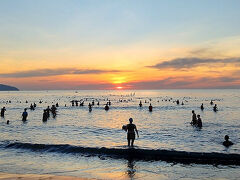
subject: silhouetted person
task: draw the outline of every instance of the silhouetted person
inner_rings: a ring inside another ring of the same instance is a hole
[[[56,107],[59,107],[58,101],[56,104]]]
[[[142,107],[142,102],[140,100],[139,107]]]
[[[197,123],[197,117],[193,109],[192,112],[192,122],[191,123],[192,125],[196,125]]]
[[[36,103],[33,104],[34,108],[36,108]]]
[[[48,106],[46,110],[47,114],[48,119],[50,116],[50,107]]]
[[[213,108],[214,113],[215,112],[218,111],[217,105],[215,104]]]
[[[92,110],[92,106],[89,106],[89,112],[93,111]]]
[[[178,99],[176,102],[178,106],[180,102],[179,101]]]
[[[100,105],[99,100],[97,104],[99,106]]]
[[[27,109],[25,108],[23,113],[22,114],[22,121],[26,121],[28,116]]]
[[[84,101],[80,103],[80,106],[84,106]]]
[[[211,100],[210,104],[213,105],[213,101]]]
[[[43,115],[42,121],[45,122],[46,122],[49,116],[48,117],[48,113],[46,109],[45,108]]]
[[[35,110],[34,106],[31,104],[30,107],[31,110]]]
[[[55,105],[52,105],[51,110],[53,117],[56,117],[56,109]]]
[[[201,107],[202,112],[204,109],[203,103],[202,102],[200,109]]]
[[[197,127],[202,128],[202,121],[199,114],[198,116],[197,114]]]
[[[225,135],[225,142],[224,140],[223,144],[225,147],[229,147],[230,146],[234,144],[230,141],[229,140],[229,136],[227,135]]]
[[[4,106],[1,110],[1,117],[4,117],[6,109]]]
[[[131,123],[127,124],[126,128],[127,132],[128,147],[129,145],[130,147],[130,143],[132,147],[133,146],[135,138],[135,130],[139,139],[138,129],[137,131],[136,125],[132,123],[133,121],[132,117],[131,119],[130,117],[129,122]]]
[[[9,120],[8,119],[6,123],[9,124]]]
[[[153,108],[151,104],[151,102],[149,106],[149,111],[152,112],[152,108]]]
[[[107,112],[109,109],[108,103],[107,103],[104,108]]]
[[[95,104],[94,99],[92,102],[92,106],[96,105]]]
[[[183,101],[181,105],[184,105]]]
[[[72,101],[72,106],[74,106],[74,101],[72,99],[71,103]]]

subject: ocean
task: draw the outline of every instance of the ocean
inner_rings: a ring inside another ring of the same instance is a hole
[[[240,134],[240,90],[213,89],[209,90],[193,89],[195,90],[123,90],[91,91],[87,90],[65,91],[30,91],[0,92],[0,107],[6,107],[5,117],[0,119],[0,172],[26,174],[49,174],[101,179],[233,179],[240,179],[240,146],[239,142]],[[135,139],[134,148],[127,148],[126,132],[121,127],[129,123],[129,118],[133,118],[133,122],[137,127],[140,137]],[[56,118],[50,116],[47,122],[42,122],[43,110],[58,103]],[[194,127],[190,124],[192,117],[192,109],[201,116],[203,124],[202,129]],[[24,108],[29,108],[31,103],[37,103],[35,111],[28,109],[28,120],[24,123],[21,116]],[[229,135],[230,140],[235,144],[227,148],[222,145],[225,135]],[[71,100],[84,100],[84,106],[72,106]],[[110,109],[105,112],[104,107],[109,100],[111,101]],[[218,111],[214,112],[213,107],[210,103],[211,99],[218,107]],[[87,107],[92,101],[96,102],[91,111]],[[149,112],[148,107],[151,102],[154,111]],[[203,112],[200,107],[203,102],[204,108]],[[181,101],[179,105],[175,104],[177,100]],[[144,106],[139,107],[140,100]]]

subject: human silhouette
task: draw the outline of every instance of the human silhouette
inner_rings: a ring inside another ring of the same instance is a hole
[[[27,119],[28,113],[27,112],[27,108],[25,108],[23,113],[22,114],[22,121],[26,121]]]
[[[135,137],[135,130],[139,139],[139,136],[137,128],[135,124],[133,124],[133,120],[131,117],[129,120],[130,123],[126,125],[128,126],[126,126],[127,134],[128,145],[129,147],[131,143],[132,148],[134,143]]]
[[[197,123],[197,117],[194,110],[192,110],[192,119],[191,123],[192,125],[196,125]]]
[[[1,117],[4,117],[5,115],[6,108],[4,106],[1,110]]]
[[[107,112],[109,109],[108,103],[107,103],[104,108]]]
[[[224,140],[223,144],[225,147],[229,147],[230,146],[234,144],[230,141],[229,140],[229,136],[227,135],[225,135],[225,142]]]
[[[210,104],[213,105],[213,101],[211,100]]]
[[[199,114],[198,116],[197,114],[197,127],[202,128],[202,121]]]
[[[152,108],[153,108],[151,104],[151,102],[149,106],[149,111],[152,112]]]
[[[203,103],[202,102],[200,109],[201,107],[202,112],[204,109]]]
[[[42,121],[45,122],[46,122],[49,116],[48,117],[48,113],[46,109],[44,109]]]
[[[215,104],[213,108],[213,111],[216,112],[218,111],[217,104]]]

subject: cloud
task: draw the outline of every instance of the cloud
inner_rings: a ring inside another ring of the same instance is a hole
[[[234,58],[217,59],[211,58],[203,58],[191,57],[188,57],[184,58],[177,58],[169,61],[165,61],[152,66],[146,66],[150,68],[163,69],[169,68],[172,69],[179,69],[192,68],[194,67],[203,65],[208,64],[231,64],[240,63],[240,57]]]
[[[114,73],[123,72],[119,70],[109,70],[91,69],[86,69],[68,68],[61,68],[59,69],[41,69],[25,71],[22,71],[10,73],[4,73],[0,74],[0,77],[11,78],[19,78],[36,77],[54,76],[60,75],[73,74],[95,74],[110,73]]]
[[[129,89],[180,89],[191,89],[202,88],[206,89],[223,88],[240,88],[240,82],[239,78],[223,76],[217,77],[202,77],[198,78],[198,77],[183,76],[181,77],[170,77],[160,80],[150,81],[152,80],[146,81],[144,81],[134,82],[121,85],[125,87],[129,87]]]

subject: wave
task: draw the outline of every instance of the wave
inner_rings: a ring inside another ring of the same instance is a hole
[[[101,147],[103,148],[86,147],[76,146],[65,144],[37,144],[14,142],[16,143],[10,143],[4,146],[4,148],[25,149],[37,152],[49,152],[64,153],[79,154],[77,153],[83,154],[97,156],[101,155],[113,158],[120,158],[142,160],[150,161],[153,160],[161,160],[169,162],[191,163],[204,164],[212,164],[235,165],[240,165],[240,154],[231,154],[211,152],[212,153],[202,152],[191,152],[168,150],[162,150],[160,149],[156,150],[150,149],[128,148],[109,148]]]

